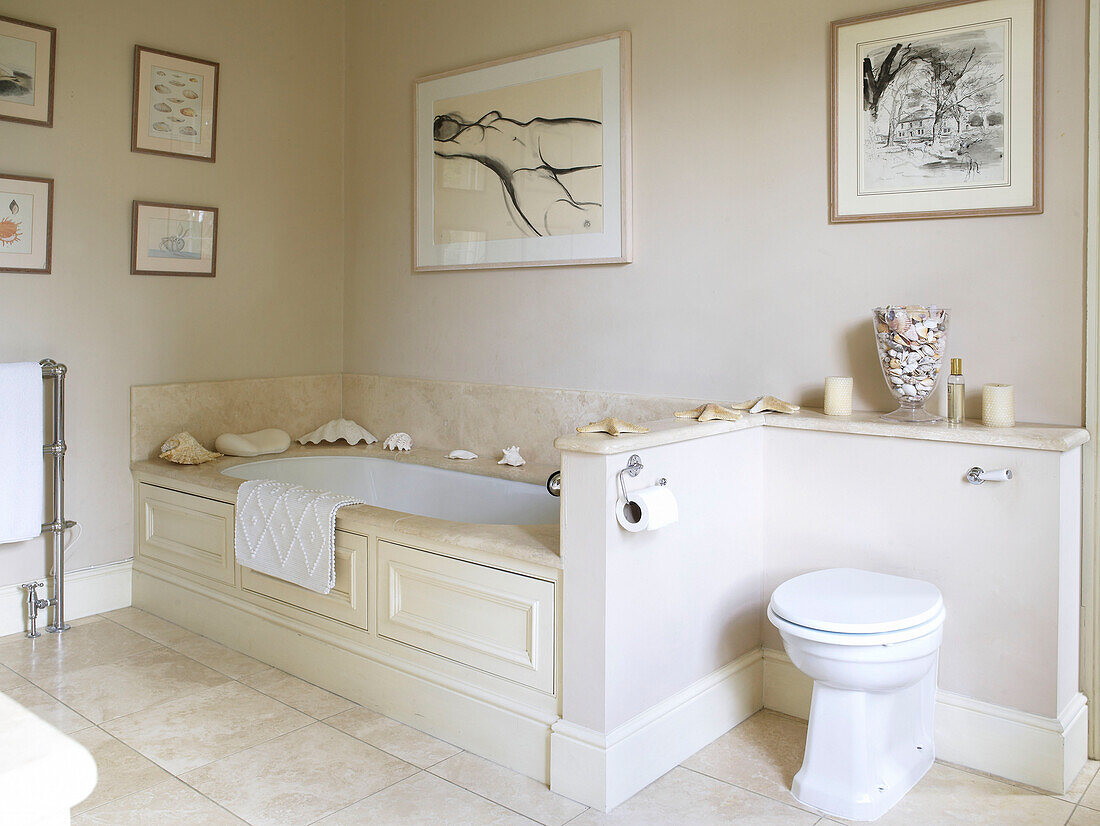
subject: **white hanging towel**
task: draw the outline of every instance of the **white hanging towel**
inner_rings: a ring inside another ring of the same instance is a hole
[[[235,520],[235,555],[239,564],[265,574],[285,580],[326,595],[335,585],[335,524],[337,511],[344,506],[365,503],[357,498],[325,491],[310,490],[298,485],[268,480],[246,480],[238,489]]]
[[[23,541],[40,536],[44,513],[43,396],[42,368],[37,362],[0,364],[0,543]]]

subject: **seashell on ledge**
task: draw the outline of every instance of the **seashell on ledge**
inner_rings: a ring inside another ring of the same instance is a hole
[[[502,449],[503,457],[496,463],[502,465],[508,465],[518,467],[526,464],[526,460],[524,460],[520,454],[518,446],[513,445]]]
[[[219,458],[223,454],[206,450],[189,432],[180,432],[164,442],[161,446],[160,458],[179,464],[190,465],[196,465]]]
[[[413,443],[410,435],[404,432],[396,432],[387,437],[383,443],[383,448],[387,450],[402,451],[409,451],[413,448]]]
[[[225,455],[247,457],[285,452],[289,448],[291,441],[290,436],[283,430],[276,428],[270,428],[246,434],[223,434],[215,440],[215,449]]]
[[[369,445],[378,441],[374,435],[353,421],[340,418],[332,420],[313,431],[300,437],[297,441],[301,444],[318,444],[322,442],[333,442],[344,440],[350,445],[355,445],[362,441]]]
[[[478,458],[478,454],[464,449],[457,449],[450,452],[447,458],[457,460],[470,460]]]

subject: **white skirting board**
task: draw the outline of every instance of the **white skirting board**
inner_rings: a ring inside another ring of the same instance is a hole
[[[935,713],[936,758],[1059,794],[1066,791],[1086,762],[1088,709],[1084,695],[1076,694],[1058,718],[1049,718],[972,699],[939,689]],[[798,670],[783,652],[764,648],[764,707],[804,719],[808,717],[813,682]]]
[[[132,559],[92,568],[67,572],[65,576],[65,617],[67,621],[121,608],[131,605]],[[24,631],[28,628],[27,621],[26,592],[20,587],[22,582],[0,586],[0,636]],[[52,594],[52,577],[38,580],[47,582],[48,589],[39,589],[39,598],[45,598]],[[44,629],[47,624],[47,617],[53,613],[44,609],[39,611],[39,628]]]
[[[746,654],[656,705],[605,735],[563,720],[554,725],[551,736],[551,790],[605,811],[618,805],[762,707],[763,665],[760,648]]]

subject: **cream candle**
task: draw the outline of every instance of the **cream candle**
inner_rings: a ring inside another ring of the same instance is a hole
[[[1014,402],[1014,386],[1009,384],[1001,384],[992,383],[983,385],[982,402],[982,424],[988,427],[1013,427],[1015,423]]]
[[[828,415],[848,415],[852,414],[853,378],[846,376],[828,376],[825,380],[824,413]]]

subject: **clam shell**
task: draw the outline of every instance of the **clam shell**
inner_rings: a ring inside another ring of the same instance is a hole
[[[180,114],[186,117],[195,117],[196,113],[194,109],[190,107],[185,107],[180,110]]]
[[[164,113],[172,111],[171,107],[167,104],[163,102],[158,102],[153,105],[153,108],[157,111]]]
[[[152,128],[157,131],[164,132],[170,131],[170,127],[167,123],[161,122],[157,122],[152,124]]]
[[[199,99],[199,94],[189,89],[185,89],[182,93],[183,97],[193,100]]]
[[[164,84],[154,84],[154,90],[162,94],[168,94],[171,92],[171,88]]]
[[[452,451],[448,455],[448,459],[461,460],[470,460],[477,459],[478,455],[474,452],[462,449],[457,449]]]
[[[318,444],[323,442],[333,443],[341,440],[352,446],[362,441],[369,445],[378,441],[374,435],[353,421],[341,418],[330,421],[315,430],[300,437],[297,441],[301,444]]]
[[[194,128],[190,126],[184,126],[179,129],[179,133],[186,136],[194,136],[198,134]]]
[[[174,97],[168,99],[168,100],[173,103],[180,104],[187,102],[182,98]]]
[[[904,309],[900,309],[889,308],[884,315],[886,323],[889,329],[895,332],[904,334],[911,327],[912,322],[908,313]]]
[[[383,443],[383,448],[388,450],[403,451],[409,451],[413,448],[413,443],[410,435],[403,432],[396,432],[387,437]]]
[[[185,86],[185,83],[177,80],[170,80],[169,83],[174,86],[181,87]]]

